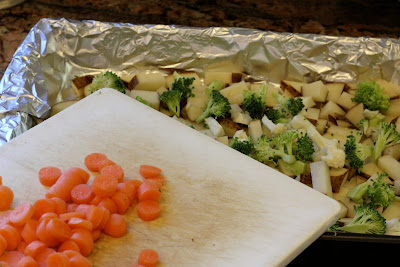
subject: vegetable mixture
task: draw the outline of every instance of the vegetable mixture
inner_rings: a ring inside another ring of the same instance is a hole
[[[196,72],[176,72],[165,74],[158,72],[141,72],[128,77],[100,73],[94,76],[86,76],[78,77],[73,80],[73,89],[79,99],[90,94],[94,88],[99,89],[105,84],[117,84],[113,88],[122,92],[120,85],[124,84],[125,93],[144,104],[169,116],[240,152],[293,178],[338,201],[342,208],[340,220],[327,231],[335,231],[395,235],[400,235],[400,147],[400,86],[383,80],[349,83],[325,82],[319,80],[310,83],[282,80],[279,87],[265,81],[256,81],[233,69],[224,69],[204,70],[202,79]],[[101,85],[95,85],[97,80],[102,81]],[[108,77],[109,81],[103,82]]]

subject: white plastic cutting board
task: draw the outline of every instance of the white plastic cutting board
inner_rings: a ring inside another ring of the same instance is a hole
[[[162,187],[162,216],[153,222],[144,222],[138,219],[135,208],[131,208],[126,215],[129,229],[128,235],[117,239],[103,235],[97,242],[90,258],[96,266],[127,266],[136,262],[138,253],[145,248],[152,248],[159,251],[161,266],[283,266],[289,263],[339,218],[340,207],[337,202],[314,190],[162,114],[115,90],[103,89],[77,103],[0,147],[0,174],[3,178],[3,183],[11,187],[15,194],[14,206],[22,201],[33,201],[43,197],[47,189],[40,185],[37,176],[39,168],[48,165],[59,166],[62,170],[76,166],[84,168],[84,157],[93,152],[102,152],[124,168],[126,177],[137,178],[139,166],[144,163],[161,167],[166,178],[166,184]]]

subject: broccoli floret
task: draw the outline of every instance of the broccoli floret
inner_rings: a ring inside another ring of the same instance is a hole
[[[396,125],[394,124],[389,124],[385,121],[381,121],[378,126],[377,128],[378,134],[377,138],[375,142],[374,149],[373,153],[374,161],[377,161],[378,158],[381,157],[383,150],[390,146],[396,144],[399,140],[400,142],[400,135],[396,130]]]
[[[312,155],[313,155],[315,151],[313,143],[311,139],[308,135],[307,132],[306,134],[301,136],[298,138],[294,148],[294,154],[296,158],[297,159],[303,161],[303,162],[312,160]]]
[[[384,176],[387,176],[387,173],[382,173],[375,179],[373,179],[373,184],[368,186],[367,193],[366,191],[366,196],[371,206],[381,206],[385,208],[389,206],[396,197],[395,195],[395,191],[394,186],[391,185],[391,184],[383,182]]]
[[[252,152],[254,148],[254,145],[250,136],[248,139],[239,139],[238,137],[234,137],[236,138],[233,138],[230,144],[230,147],[246,155],[250,155]]]
[[[153,108],[153,105],[152,107],[151,103],[139,96],[138,95],[135,99],[140,102],[148,106]]]
[[[281,107],[282,108],[293,116],[296,116],[304,107],[303,101],[302,98],[296,97],[298,98],[286,98],[283,96],[279,94],[275,93],[272,94],[277,101]]]
[[[364,182],[352,188],[346,195],[348,197],[355,202],[360,204],[364,203],[364,197],[368,189],[369,184],[365,182]]]
[[[193,97],[194,95],[192,91],[193,87],[192,85],[195,79],[194,77],[183,77],[178,74],[175,71],[174,76],[175,78],[171,85],[169,90],[175,90],[180,91],[182,92],[181,101],[181,102],[185,101],[188,97]]]
[[[279,150],[274,148],[275,144],[276,143],[269,139],[264,135],[263,135],[259,138],[258,138],[256,143],[254,147],[255,152],[253,157],[257,160],[265,164],[273,162],[275,163],[275,160],[280,158],[286,162],[288,163],[292,163],[296,161],[295,157]]]
[[[102,73],[95,75],[90,85],[90,89],[91,93],[92,93],[103,88],[111,88],[115,89],[120,92],[125,94],[126,90],[125,91],[126,88],[122,80],[114,73],[110,71],[105,72],[107,73]]]
[[[163,92],[159,97],[162,102],[166,104],[170,112],[178,117],[180,116],[180,104],[182,96],[182,92],[178,90],[170,90]]]
[[[337,227],[336,229],[342,231],[353,233],[370,234],[379,234],[383,235],[386,231],[386,219],[375,209],[368,205],[358,205],[354,207],[355,215],[351,221],[346,225],[341,227]]]
[[[214,90],[220,91],[223,87],[224,89],[224,84],[219,80],[214,80],[212,83],[207,86],[205,90],[207,95],[210,95],[213,89]]]
[[[352,99],[354,102],[363,103],[365,107],[370,110],[375,110],[386,111],[389,107],[390,103],[390,99],[388,95],[386,95],[383,88],[379,86],[379,84],[374,81],[369,81],[363,82],[358,83],[356,93]]]
[[[196,122],[198,123],[202,122],[205,118],[212,116],[217,117],[225,117],[229,114],[230,114],[231,107],[228,99],[224,96],[218,91],[216,90],[212,90],[211,92],[210,99],[204,112],[197,118]]]
[[[266,108],[265,99],[267,91],[267,87],[266,84],[261,84],[261,85],[258,90],[259,91],[250,91],[246,90],[243,92],[244,96],[244,99],[242,103],[243,109],[248,112],[253,119],[261,119],[264,115],[265,110]]]
[[[366,162],[367,158],[369,158],[373,153],[373,147],[359,143],[354,136],[355,135],[348,135],[347,138],[345,145],[344,144],[345,150],[346,158],[349,162],[350,167],[351,167],[359,171],[361,170]]]
[[[265,112],[265,116],[275,124],[279,123],[283,123],[283,124],[287,122],[289,120],[286,118],[286,114],[282,113],[281,111],[277,109],[271,108],[272,109],[267,109]]]

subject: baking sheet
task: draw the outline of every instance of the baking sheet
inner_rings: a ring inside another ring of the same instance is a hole
[[[88,97],[0,147],[0,165],[4,185],[11,187],[15,195],[13,207],[23,201],[34,201],[44,196],[47,189],[40,185],[37,176],[38,170],[45,165],[57,166],[64,170],[73,166],[85,168],[83,162],[86,155],[93,152],[105,153],[109,158],[122,166],[126,177],[137,178],[140,164],[152,164],[162,168],[167,183],[163,186],[161,200],[162,216],[153,222],[144,222],[137,218],[135,209],[131,209],[125,216],[128,222],[129,233],[120,239],[101,236],[90,258],[96,266],[127,266],[135,262],[142,248],[155,248],[160,254],[161,266],[285,266],[323,233],[339,217],[340,207],[336,201],[238,152],[234,152],[228,147],[112,89],[103,89]]]

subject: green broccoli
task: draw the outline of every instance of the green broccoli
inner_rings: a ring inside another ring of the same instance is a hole
[[[140,102],[152,108],[154,107],[152,106],[151,103],[139,96],[138,95],[135,99]]]
[[[352,100],[355,102],[364,104],[364,107],[370,110],[376,110],[385,111],[389,108],[390,104],[390,96],[386,95],[383,88],[379,84],[374,81],[369,81],[363,82],[358,83],[356,93]]]
[[[373,179],[373,184],[368,186],[367,193],[366,191],[366,196],[369,201],[370,206],[381,206],[385,208],[389,206],[393,201],[396,198],[394,186],[390,184],[383,181],[384,176],[388,176],[387,175],[386,173],[380,173],[377,179]]]
[[[159,97],[159,98],[162,102],[166,104],[170,112],[178,117],[180,116],[180,106],[182,95],[182,91],[176,90],[170,90],[163,92]]]
[[[194,77],[183,77],[178,74],[173,76],[176,77],[172,83],[169,90],[174,90],[181,91],[182,93],[181,99],[180,103],[181,102],[185,101],[188,97],[193,97],[194,95],[192,91],[193,87],[192,85],[195,79]]]
[[[231,107],[228,99],[224,96],[218,91],[216,90],[212,90],[211,92],[210,99],[204,112],[198,117],[196,121],[197,123],[201,123],[204,119],[211,116],[218,117],[225,117],[229,114],[230,114]]]
[[[264,135],[262,135],[257,141],[255,144],[254,149],[254,153],[253,158],[265,164],[273,162],[275,163],[275,160],[280,158],[286,162],[288,163],[292,163],[296,161],[295,157],[275,148],[275,142],[269,139]]]
[[[269,120],[276,124],[281,123],[285,124],[288,120],[285,113],[283,113],[278,109],[270,108],[265,111],[265,114]]]
[[[363,167],[366,162],[367,159],[372,156],[373,152],[373,147],[359,143],[354,136],[355,135],[348,135],[347,138],[345,145],[344,144],[345,150],[346,158],[349,162],[350,167],[351,167],[359,171],[362,170]]]
[[[287,98],[279,94],[274,92],[272,95],[277,101],[282,109],[283,112],[286,112],[292,115],[292,116],[296,116],[304,107],[304,106],[302,98],[296,97],[298,98]]]
[[[118,75],[110,71],[105,72],[107,73],[102,73],[95,75],[89,88],[90,88],[91,93],[92,93],[103,88],[111,88],[115,89],[120,92],[125,94],[126,92],[125,88],[126,89],[125,85]]]
[[[380,234],[382,235],[386,233],[386,219],[375,209],[368,205],[358,205],[354,207],[355,215],[351,221],[347,224],[343,226],[339,227],[335,227],[335,230],[343,231],[351,233],[372,234]]]
[[[266,108],[265,99],[267,92],[267,88],[266,84],[261,84],[261,85],[258,90],[259,91],[252,91],[246,90],[242,93],[244,94],[244,99],[242,103],[243,109],[248,112],[253,119],[261,119],[264,115],[264,113]]]
[[[396,130],[396,125],[394,124],[390,124],[384,121],[381,121],[377,127],[378,135],[375,141],[373,156],[374,161],[376,162],[379,157],[381,157],[383,151],[388,147],[395,144],[399,141],[400,141],[400,135]]]
[[[236,138],[233,138],[230,144],[230,147],[246,155],[250,155],[254,149],[254,145],[250,136],[248,139],[239,139],[238,137],[234,137]]]
[[[295,157],[299,160],[304,162],[307,161],[311,161],[313,155],[315,151],[313,143],[311,139],[308,135],[307,133],[303,135],[298,138],[294,148],[293,147]]]
[[[207,86],[205,90],[207,95],[210,95],[213,89],[214,90],[220,91],[223,87],[224,89],[224,84],[219,80],[214,80],[212,83]]]

